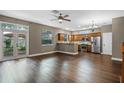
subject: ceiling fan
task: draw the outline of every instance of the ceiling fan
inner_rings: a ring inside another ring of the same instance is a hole
[[[62,13],[59,13],[59,11],[55,10],[53,10],[53,12],[54,14],[58,14],[58,13],[60,14],[58,15],[52,15],[57,18],[55,19],[51,19],[51,21],[55,21],[58,20],[60,24],[61,23],[64,21],[66,21],[70,22],[72,20],[66,18],[70,16],[68,15],[63,15]]]
[[[97,26],[94,22],[94,20],[92,20],[92,24],[90,25],[89,26],[89,31],[90,29],[93,33],[97,27],[98,29],[98,24]]]
[[[83,27],[83,30],[91,30],[89,31],[94,32],[97,27],[98,29],[99,25],[96,25],[94,22],[94,20],[91,21],[93,22],[89,25],[81,26],[79,27]]]

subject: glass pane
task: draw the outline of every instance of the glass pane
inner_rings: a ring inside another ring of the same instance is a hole
[[[17,46],[18,54],[21,55],[27,54],[26,53],[26,38],[24,34],[20,34],[18,35]]]
[[[68,39],[68,35],[66,34],[64,34],[64,41],[67,41]]]
[[[42,37],[41,41],[42,39],[42,44],[52,44],[52,39],[53,35],[52,37],[52,32],[48,31],[44,32],[42,32],[41,37]]]
[[[91,30],[84,30],[86,31],[81,31],[78,33],[83,34],[87,34],[91,32]]]
[[[14,44],[13,37],[13,33],[11,32],[3,32],[3,39],[4,39],[3,43],[3,47],[4,51],[3,49],[4,55],[5,56],[13,56],[13,42]]]
[[[0,28],[10,30],[25,31],[28,31],[29,30],[29,26],[18,24],[16,24],[3,22],[1,23],[0,24]]]

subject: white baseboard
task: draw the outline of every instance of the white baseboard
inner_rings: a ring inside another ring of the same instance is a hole
[[[50,54],[57,53],[57,52],[60,53],[68,54],[73,55],[77,55],[78,53],[79,52],[74,53],[70,52],[58,51],[53,51],[49,52],[42,53],[34,54],[30,54],[32,55],[18,57],[6,59],[0,59],[0,61],[4,61],[16,59],[26,57],[30,57],[37,56]]]
[[[78,53],[79,52],[72,53],[74,52],[67,52],[61,51],[57,51],[55,52],[61,53],[73,55],[77,55]]]
[[[70,52],[58,51],[53,51],[49,52],[41,53],[36,54],[32,54],[27,57],[37,56],[50,54],[57,53],[58,52],[59,53],[63,53],[73,55],[77,55],[78,53],[79,52],[74,53]]]
[[[50,52],[40,53],[36,54],[32,54],[27,57],[37,56],[50,54],[55,53],[56,53],[56,51],[52,51]]]
[[[104,55],[110,55],[111,56],[113,54],[106,54],[102,52],[101,54]]]
[[[111,59],[117,61],[122,61],[122,59],[120,58],[116,58],[112,57]]]

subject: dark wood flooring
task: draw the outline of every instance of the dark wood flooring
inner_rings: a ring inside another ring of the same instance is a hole
[[[119,83],[120,81],[121,63],[122,62],[119,62],[111,61],[111,56],[102,55],[98,54],[88,53],[79,53],[79,54],[74,56],[65,54],[58,53],[54,53],[56,54],[53,54],[41,56],[34,57],[21,59],[17,60],[8,61],[0,63],[0,82],[17,82],[22,83],[20,82],[25,82],[29,83],[29,82],[33,83],[37,82],[35,83]]]

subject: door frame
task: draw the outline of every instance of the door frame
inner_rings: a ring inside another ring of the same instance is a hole
[[[0,54],[0,58],[1,56],[0,61],[2,61],[9,60],[21,58],[26,57],[29,55],[29,30],[27,31],[11,30],[1,29],[0,32],[0,49],[1,47]],[[4,41],[3,37],[3,35],[4,37],[3,32],[7,32],[5,31],[12,32],[13,33],[14,39],[14,43],[13,48],[15,48],[13,52],[14,55],[11,57],[6,58],[8,57],[4,57],[3,50],[3,39]],[[24,34],[26,37],[26,54],[24,55],[17,55],[17,49],[16,45],[18,37],[18,34]]]
[[[107,55],[112,55],[112,32],[106,32],[106,33],[102,33],[102,54]],[[104,37],[103,39],[103,34],[107,34],[108,33],[111,34],[111,53],[106,53],[104,50],[103,52],[104,48],[103,50],[104,47],[104,42],[103,41]]]
[[[26,54],[24,55],[18,55],[18,52],[17,45],[15,45],[16,51],[15,52],[16,56],[15,54],[16,58],[20,57],[19,58],[23,57],[28,56],[28,46],[27,42],[28,44],[27,37],[27,32],[26,31],[24,32],[19,31],[21,32],[16,32],[15,35],[15,41],[17,44],[18,40],[18,35],[20,34],[24,34],[26,38]]]

